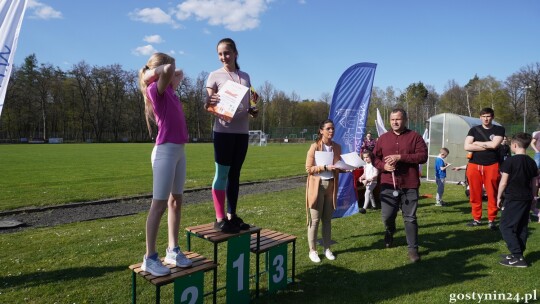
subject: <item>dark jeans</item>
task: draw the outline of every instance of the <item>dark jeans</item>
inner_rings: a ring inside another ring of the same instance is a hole
[[[436,196],[437,201],[442,201],[443,193],[444,195],[445,182],[445,178],[436,178],[437,190],[437,198]]]
[[[504,239],[511,254],[521,256],[525,250],[528,234],[528,229],[529,213],[531,202],[529,201],[505,201],[501,217],[499,228]]]
[[[418,248],[418,227],[416,213],[418,205],[418,188],[396,190],[400,193],[397,197],[393,196],[394,189],[386,187],[383,185],[380,193],[382,220],[387,231],[393,234],[396,230],[396,226],[395,222],[399,209],[401,209],[404,222],[406,236],[408,248]]]

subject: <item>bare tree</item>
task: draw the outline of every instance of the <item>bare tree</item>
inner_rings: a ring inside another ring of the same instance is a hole
[[[445,92],[441,95],[439,104],[440,112],[446,112],[455,113],[459,115],[471,116],[471,107],[469,103],[469,99],[467,97],[467,89],[459,86],[455,80],[450,80],[446,86]]]
[[[79,113],[79,120],[81,133],[83,141],[86,141],[88,138],[86,127],[86,122],[87,118],[90,108],[91,101],[93,98],[93,94],[91,86],[90,75],[90,66],[83,61],[73,66],[72,70],[70,72],[74,77],[76,81],[75,86],[78,91],[80,99],[81,105]]]
[[[202,123],[201,125],[202,120],[210,121],[210,127],[209,132],[211,132],[211,125],[213,120],[211,116],[206,113],[203,106],[206,100],[206,83],[209,73],[205,72],[201,72],[198,76],[196,80],[195,87],[195,100],[197,108],[196,109],[196,117],[197,135],[200,139],[203,133]],[[206,133],[209,135],[211,133]]]
[[[514,117],[519,117],[521,100],[520,95],[520,91],[521,83],[519,75],[516,72],[506,79],[505,84],[506,90],[508,93],[510,98],[509,101],[510,106],[512,109],[512,113]]]
[[[530,105],[530,108],[534,109],[536,113],[535,117],[540,128],[540,62],[536,62],[536,63],[528,65],[520,69],[519,74],[522,80],[522,87],[529,87],[527,90],[527,104]]]
[[[262,102],[262,130],[264,134],[265,132],[265,123],[267,107],[268,105],[271,101],[273,97],[274,93],[274,88],[272,84],[268,81],[265,81],[263,85],[259,88],[259,96],[261,97],[260,102]]]

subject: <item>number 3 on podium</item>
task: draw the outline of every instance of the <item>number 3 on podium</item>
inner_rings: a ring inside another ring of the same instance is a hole
[[[284,289],[287,285],[287,244],[285,243],[270,249],[268,257],[270,263],[266,263],[269,267],[268,271],[269,273],[268,280],[269,292],[272,293],[280,289]]]

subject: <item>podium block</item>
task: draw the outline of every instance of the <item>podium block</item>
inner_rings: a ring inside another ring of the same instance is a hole
[[[174,304],[203,304],[204,294],[204,274],[201,272],[197,272],[190,275],[182,277],[175,279],[174,284]]]
[[[227,247],[227,272],[226,283],[227,287],[226,292],[226,302],[232,304],[249,303],[250,299],[249,286],[249,271],[250,263],[249,259],[250,245],[250,236],[247,234],[243,234],[229,239]]]
[[[230,234],[215,230],[213,223],[199,225],[186,228],[187,249],[191,251],[191,235],[208,241],[212,243],[214,248],[214,263],[218,264],[218,255],[219,243],[228,242],[227,263],[227,271],[226,286],[214,289],[214,299],[216,299],[216,291],[226,288],[227,303],[233,303],[237,304],[244,303],[249,303],[249,253],[251,246],[250,235],[252,239],[258,240],[260,235],[261,228],[252,225],[249,230],[242,230],[238,233]],[[241,248],[242,252],[231,252],[231,248]],[[214,272],[214,282],[217,282],[217,272]],[[234,297],[235,301],[232,300]]]
[[[263,229],[260,233],[259,239],[255,239],[252,235],[251,240],[250,251],[256,255],[256,295],[258,298],[260,291],[260,276],[262,275],[260,269],[260,255],[265,253],[265,272],[268,272],[268,286],[269,292],[275,292],[276,290],[284,288],[289,283],[294,283],[295,277],[295,262],[296,236],[276,231],[265,229]],[[290,281],[288,277],[287,247],[290,242],[292,245],[292,256],[291,269],[292,271]]]
[[[177,291],[184,293],[184,291],[180,291],[181,287],[176,286],[176,280],[180,280],[178,284],[184,284],[187,289],[188,287],[192,297],[194,292],[193,287],[197,288],[198,285],[202,289],[204,277],[204,273],[211,270],[214,272],[213,290],[214,302],[216,301],[215,296],[216,283],[215,278],[216,276],[217,264],[201,255],[193,252],[184,251],[184,253],[193,263],[192,267],[186,268],[182,268],[170,265],[166,265],[171,269],[171,274],[164,276],[156,277],[147,272],[143,271],[141,268],[142,263],[133,264],[128,267],[132,272],[132,303],[136,304],[136,280],[137,274],[156,287],[155,291],[156,295],[156,303],[160,303],[160,287],[175,282],[175,299],[175,303],[185,303],[176,301],[176,297],[180,297],[183,295],[176,295]],[[186,303],[193,303],[191,302],[185,302]],[[203,297],[201,293],[201,298]]]

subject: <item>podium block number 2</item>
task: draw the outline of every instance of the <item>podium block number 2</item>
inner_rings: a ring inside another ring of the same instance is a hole
[[[267,264],[269,269],[268,270],[269,275],[268,280],[269,292],[274,292],[287,286],[287,243],[279,245],[273,248],[269,251]]]
[[[249,258],[250,238],[250,234],[243,234],[236,237],[229,239],[227,247],[227,275],[226,282],[227,286],[226,291],[226,302],[235,304],[244,303],[249,303],[250,299],[249,288]]]
[[[174,283],[174,304],[202,304],[204,297],[203,289],[204,281],[204,272],[196,272],[196,273],[176,279]]]

